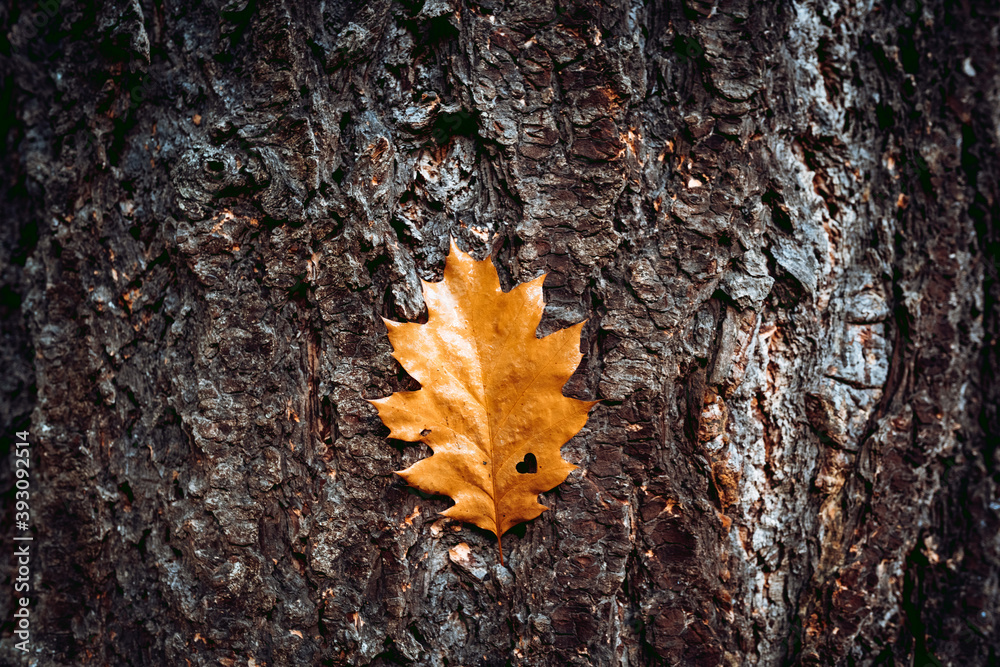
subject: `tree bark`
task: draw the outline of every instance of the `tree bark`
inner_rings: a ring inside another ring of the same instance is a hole
[[[32,485],[31,648],[14,649],[15,563],[5,560],[1,662],[38,665],[756,665],[995,664],[1000,643],[1000,506],[997,487],[1000,198],[1000,9],[986,0],[916,2],[532,0],[108,2],[3,3],[0,262],[3,491],[13,505],[15,431],[30,431]],[[541,336],[585,318],[582,364],[563,392],[600,403],[562,454],[581,467],[541,501],[552,509],[503,537],[504,567],[491,534],[437,516],[451,501],[418,494],[392,474],[429,454],[425,445],[391,440],[368,400],[418,386],[395,362],[381,317],[414,322],[426,316],[419,280],[439,280],[450,238],[478,258],[491,257],[506,289],[547,272]]]

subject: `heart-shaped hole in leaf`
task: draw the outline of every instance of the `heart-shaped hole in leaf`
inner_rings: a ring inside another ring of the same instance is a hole
[[[516,469],[518,473],[525,474],[535,474],[538,469],[536,456],[532,453],[527,453],[524,458],[523,461],[516,464]]]

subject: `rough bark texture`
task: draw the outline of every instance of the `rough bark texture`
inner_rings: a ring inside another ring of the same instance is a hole
[[[996,253],[1000,239],[1000,9],[988,0],[918,2],[531,0],[109,2],[101,6],[54,0],[43,7],[14,1],[2,7],[0,298],[0,437],[29,424],[34,452],[33,652],[26,658],[4,638],[0,662],[42,665],[751,665],[996,664],[1000,615],[998,467],[993,455],[1000,432]],[[505,569],[490,534],[437,517],[450,501],[417,495],[392,474],[427,454],[426,447],[392,440],[366,400],[415,386],[394,361],[380,316],[413,321],[425,316],[418,278],[439,279],[450,236],[478,257],[492,256],[506,287],[549,272],[541,335],[585,318],[583,363],[565,393],[600,403],[563,456],[582,467],[542,500],[553,509],[504,537]],[[0,592],[5,636],[11,631],[11,569]],[[3,457],[3,497],[12,499],[10,456]]]

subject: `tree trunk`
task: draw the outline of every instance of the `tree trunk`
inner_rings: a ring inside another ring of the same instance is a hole
[[[17,560],[4,558],[2,663],[40,665],[996,665],[1000,615],[998,474],[1000,286],[995,259],[1000,242],[1000,8],[986,0],[869,3],[531,0],[109,2],[103,7],[51,0],[3,6],[0,286],[4,498],[14,505],[16,431],[29,431],[31,530],[4,518],[8,545],[31,545],[29,652],[16,648]],[[390,439],[369,400],[418,386],[394,361],[382,317],[416,322],[426,315],[419,279],[439,280],[451,238],[478,258],[491,257],[506,289],[547,272],[541,336],[585,318],[582,364],[563,392],[599,403],[562,455],[581,467],[540,500],[552,509],[503,537],[504,567],[491,534],[438,516],[452,501],[413,492],[393,473],[428,455],[427,446]]]

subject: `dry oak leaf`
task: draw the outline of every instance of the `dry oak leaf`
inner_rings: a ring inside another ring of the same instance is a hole
[[[421,389],[371,401],[394,438],[409,441],[424,441],[434,454],[397,473],[409,484],[427,493],[450,496],[456,503],[442,514],[480,527],[496,534],[503,563],[501,535],[520,522],[532,520],[548,508],[538,502],[537,495],[558,486],[576,466],[561,458],[560,448],[584,426],[594,402],[565,397],[561,390],[584,356],[579,351],[582,322],[539,339],[534,335],[543,313],[542,276],[504,293],[491,260],[476,261],[452,243],[441,283],[421,282],[429,316],[426,324],[385,321],[396,358],[407,372],[421,384]]]

